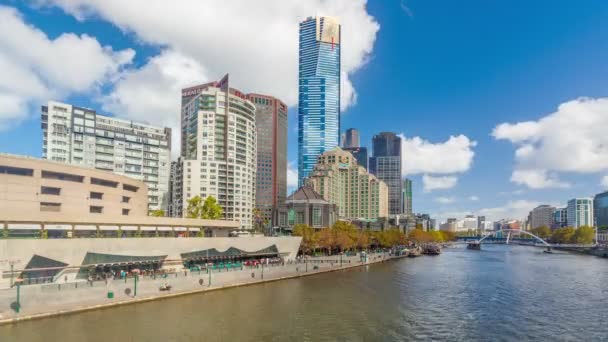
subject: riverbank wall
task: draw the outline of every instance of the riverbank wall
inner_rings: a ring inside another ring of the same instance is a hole
[[[312,258],[305,262],[290,263],[283,265],[267,265],[263,267],[244,267],[240,269],[228,271],[192,272],[187,271],[171,274],[166,277],[140,277],[136,284],[133,278],[91,282],[56,283],[50,284],[21,286],[19,290],[20,313],[14,310],[17,299],[17,287],[0,290],[0,325],[16,323],[21,321],[44,318],[143,302],[230,288],[290,279],[367,266],[400,258],[381,253],[375,254],[371,253],[365,263],[357,256],[339,256]],[[160,291],[160,287],[166,284],[171,286],[171,291]]]
[[[567,251],[568,252],[580,254],[590,255],[604,258],[608,258],[608,247],[592,247],[586,248],[564,247],[554,247],[555,250]]]

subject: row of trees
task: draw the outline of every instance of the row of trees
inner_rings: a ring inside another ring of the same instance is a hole
[[[582,226],[578,228],[569,227],[559,228],[552,231],[547,227],[542,226],[530,231],[535,234],[544,239],[548,239],[554,243],[592,244],[595,236],[595,231],[593,227],[586,226]]]
[[[325,251],[330,255],[334,252],[342,252],[356,250],[365,250],[369,248],[380,247],[388,248],[399,245],[405,245],[411,242],[418,243],[453,241],[455,237],[452,233],[436,231],[430,232],[425,232],[420,229],[415,229],[407,236],[400,230],[395,228],[382,231],[359,230],[355,226],[348,222],[338,221],[332,227],[317,230],[305,224],[299,224],[294,227],[293,235],[302,237],[301,249],[303,253],[315,253],[318,251]]]

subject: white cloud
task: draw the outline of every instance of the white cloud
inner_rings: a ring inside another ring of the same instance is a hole
[[[497,139],[510,141],[516,146],[515,157],[515,167],[511,179],[515,183],[522,184],[534,189],[556,187],[561,189],[570,185],[558,179],[558,172],[585,173],[594,173],[608,171],[608,102],[608,98],[579,98],[560,105],[556,111],[536,121],[530,121],[515,123],[503,123],[496,126],[491,134]]]
[[[433,176],[424,174],[422,178],[423,182],[423,188],[424,192],[429,192],[435,190],[442,190],[449,189],[453,187],[457,184],[458,178],[454,176]]]
[[[102,108],[118,116],[133,120],[172,128],[173,147],[172,152],[179,155],[180,121],[180,98],[181,90],[185,84],[193,84],[207,77],[204,69],[197,61],[170,50],[165,50],[160,54],[150,59],[145,66],[139,69],[135,69],[124,72],[116,82],[112,91],[107,95],[101,98]]]
[[[472,196],[470,196],[469,199],[471,201],[479,201],[479,197],[474,195]]]
[[[30,25],[26,24],[18,11],[10,7],[0,6],[0,21],[2,25],[0,32],[0,69],[2,73],[0,80],[0,129],[17,123],[25,118],[42,103],[52,98],[59,99],[73,93],[79,93],[91,91],[106,82],[115,78],[123,66],[131,62],[136,52],[130,49],[115,52],[109,47],[102,47],[97,40],[85,34],[79,36],[72,33],[64,33],[53,39],[49,39],[45,33]]]
[[[290,193],[297,189],[298,183],[298,173],[297,166],[295,161],[291,161],[288,163],[287,174],[287,181],[288,193]]]
[[[545,170],[527,170],[517,169],[512,172],[511,181],[517,184],[525,185],[531,189],[554,188],[569,188],[570,184],[566,182],[560,181],[555,174],[551,174]]]
[[[454,197],[439,197],[434,200],[438,203],[445,204],[449,204],[455,202],[455,201]]]
[[[475,153],[473,149],[477,143],[471,140],[466,135],[451,136],[447,141],[438,143],[433,143],[418,137],[408,138],[404,135],[400,134],[402,141],[402,153],[403,157],[402,166],[402,171],[404,175],[426,173],[443,174],[458,173],[468,171],[472,165]]]
[[[604,176],[603,176],[601,180],[601,186],[605,187],[603,188],[608,188],[608,175]]]
[[[356,92],[350,80],[350,75],[365,64],[372,52],[379,25],[366,11],[366,0],[342,0],[336,1],[314,0],[303,1],[295,0],[267,0],[262,7],[259,2],[247,0],[215,1],[183,0],[177,5],[171,1],[150,3],[144,0],[39,0],[38,4],[57,5],[80,20],[99,17],[114,24],[126,32],[133,33],[143,42],[165,47],[183,56],[197,61],[209,73],[200,82],[217,79],[227,72],[231,74],[235,86],[247,92],[258,92],[276,96],[291,106],[297,104],[298,36],[298,23],[310,15],[329,15],[338,17],[342,25],[342,106],[346,107],[356,101]]]

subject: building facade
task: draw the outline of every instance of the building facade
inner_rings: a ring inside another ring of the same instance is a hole
[[[404,178],[403,182],[402,193],[402,202],[403,206],[402,213],[407,215],[411,215],[413,212],[412,199],[413,201],[412,194],[412,182],[409,178]]]
[[[546,205],[540,205],[535,208],[530,212],[529,219],[529,223],[531,230],[542,226],[549,227],[549,228],[553,226],[553,219],[556,208],[552,206]]]
[[[594,197],[594,202],[593,200],[594,208],[595,222],[598,227],[608,227],[608,191],[597,194]]]
[[[372,220],[388,217],[388,190],[386,184],[367,172],[359,165],[352,154],[337,147],[320,155],[313,171],[306,180],[307,184],[311,187],[330,203],[337,205],[340,218],[347,219],[365,219]]]
[[[10,213],[33,217],[39,214],[55,213],[64,217],[74,217],[94,215],[103,216],[146,216],[148,212],[148,197],[147,187],[144,182],[125,176],[115,174],[111,172],[82,167],[41,159],[0,154],[0,211],[3,215],[2,220]]]
[[[566,207],[562,208],[557,208],[554,213],[553,216],[553,223],[551,227],[553,229],[561,228],[569,226],[568,225],[568,209],[569,208]]]
[[[358,130],[353,128],[349,128],[343,133],[342,140],[342,147],[345,148],[353,148],[360,147],[360,135]]]
[[[575,198],[568,201],[567,212],[567,218],[568,226],[576,228],[583,226],[588,226],[593,227],[594,225],[593,199],[589,198]]]
[[[302,186],[295,192],[286,199],[285,206],[281,207],[279,214],[279,225],[282,230],[292,231],[294,226],[298,224],[304,224],[316,229],[331,227],[335,223],[338,218],[338,213],[336,205],[328,202],[310,186]]]
[[[170,158],[171,152],[171,129],[153,126],[98,114],[93,110],[58,102],[50,101],[46,106],[42,106],[41,123],[43,134],[43,158],[50,160],[109,171],[143,181],[148,185],[149,210],[167,209],[169,197]]]
[[[340,74],[341,66],[341,28],[337,18],[322,16],[318,17],[310,17],[299,24],[299,91],[298,114],[298,184],[302,185],[304,179],[313,169],[319,155],[339,145],[340,133],[340,94],[341,78]]]
[[[247,98],[256,106],[257,154],[257,172],[255,206],[262,213],[264,220],[274,226],[278,225],[278,208],[285,202],[287,190],[287,106],[282,102],[274,97],[257,94],[248,94]]]
[[[389,215],[397,215],[401,213],[403,209],[403,194],[402,190],[403,184],[401,173],[402,164],[401,143],[401,138],[390,132],[383,132],[374,136],[372,140],[373,150],[373,156],[369,160],[369,171],[379,179],[387,184],[389,192]]]
[[[368,155],[367,148],[365,147],[346,147],[342,149],[349,152],[355,157],[355,158],[360,166],[362,166],[367,172],[368,168]]]
[[[185,216],[188,200],[197,195],[204,198],[212,195],[223,209],[224,219],[240,221],[242,229],[251,229],[253,212],[255,201],[257,165],[257,135],[255,119],[256,107],[243,93],[229,86],[229,78],[227,74],[222,80],[188,88],[182,90],[182,105],[181,116],[182,136],[181,165],[182,200],[181,207],[175,210]]]

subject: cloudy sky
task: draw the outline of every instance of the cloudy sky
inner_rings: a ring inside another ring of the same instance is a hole
[[[403,172],[414,181],[414,210],[431,213],[441,218],[472,213],[497,218],[507,217],[520,218],[539,203],[562,205],[573,196],[589,196],[608,188],[608,85],[608,1],[589,0],[579,7],[570,1],[488,0],[445,1],[441,0],[229,0],[219,1],[185,0],[178,2],[131,0],[0,0],[0,152],[41,156],[40,106],[52,99],[95,108],[98,112],[176,128],[179,120],[179,89],[217,79],[229,71],[232,85],[244,91],[272,94],[290,105],[289,132],[289,180],[296,182],[297,124],[297,68],[298,22],[311,15],[336,15],[342,23],[342,127],[359,128],[364,146],[369,144],[374,133],[392,130],[403,137]]]

